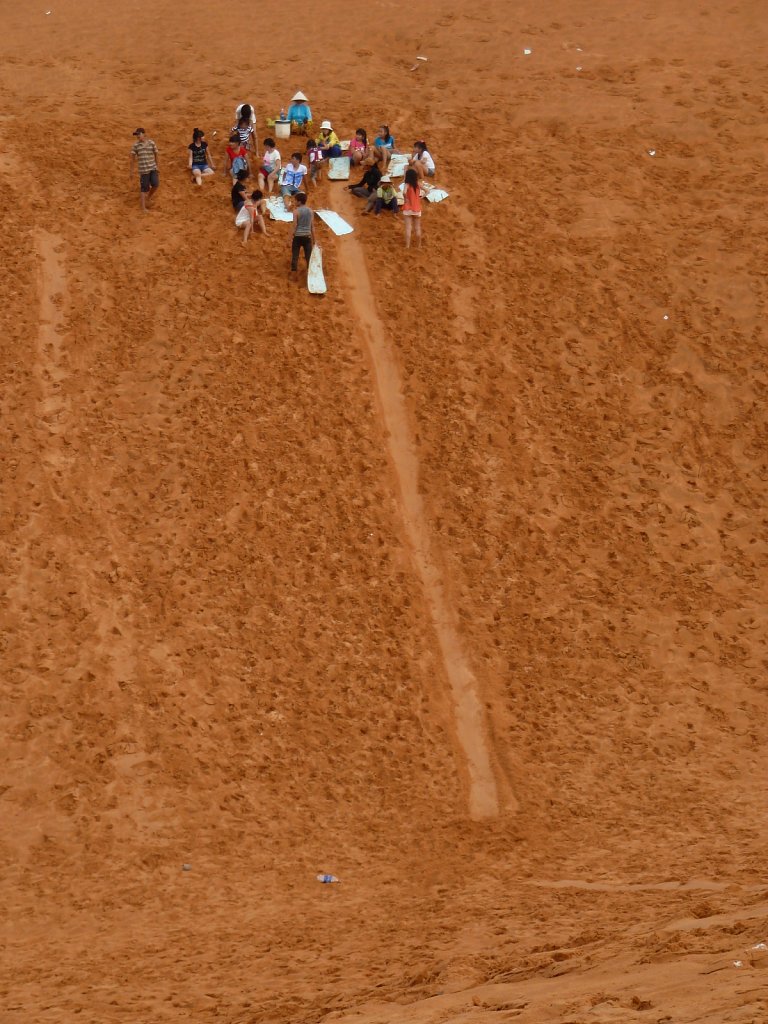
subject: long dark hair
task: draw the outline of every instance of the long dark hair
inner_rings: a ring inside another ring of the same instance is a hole
[[[416,170],[412,168],[408,168],[405,173],[405,182],[406,186],[410,186],[418,189],[419,185],[419,178]]]
[[[389,143],[392,138],[389,126],[384,124],[380,126],[384,130],[385,134],[383,139],[384,143]]]
[[[356,135],[361,135],[364,145],[368,146],[367,133],[364,128],[357,128],[356,131]]]
[[[205,132],[198,128],[193,129],[193,136],[192,138],[193,144],[197,144],[202,137],[203,139]]]

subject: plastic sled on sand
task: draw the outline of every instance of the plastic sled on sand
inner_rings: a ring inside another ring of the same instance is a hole
[[[322,254],[322,250],[320,246],[314,244],[308,265],[307,280],[308,291],[312,294],[322,295],[326,293],[327,289],[323,271]]]

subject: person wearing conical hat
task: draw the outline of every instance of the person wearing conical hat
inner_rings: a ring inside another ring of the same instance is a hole
[[[307,98],[300,90],[292,98],[287,117],[292,123],[291,127],[293,131],[299,134],[306,134],[307,126],[311,124],[312,120],[312,115]]]

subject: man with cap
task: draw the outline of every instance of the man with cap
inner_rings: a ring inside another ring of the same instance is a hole
[[[295,129],[298,134],[305,134],[307,126],[312,123],[312,114],[306,97],[300,90],[292,97],[290,106],[288,111],[287,118],[292,124],[292,130]]]
[[[154,141],[147,139],[144,128],[137,128],[133,134],[137,138],[130,151],[130,166],[132,174],[137,161],[140,184],[141,207],[145,213],[148,209],[148,203],[159,188],[158,150]]]

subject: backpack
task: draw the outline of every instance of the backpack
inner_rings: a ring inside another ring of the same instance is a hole
[[[231,174],[236,177],[239,171],[243,170],[247,170],[247,162],[244,156],[236,156],[232,163]]]

